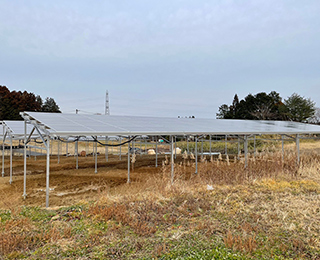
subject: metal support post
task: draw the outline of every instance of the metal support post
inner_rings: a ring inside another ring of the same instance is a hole
[[[199,138],[195,137],[195,174],[199,173],[198,172],[198,149],[197,147],[198,139]]]
[[[122,154],[122,147],[121,149],[122,145],[121,146],[120,144],[119,150],[119,160],[123,159],[121,158]],[[119,140],[120,143],[121,144],[122,140],[121,136]]]
[[[248,137],[246,136],[244,136],[244,145],[245,159],[245,168],[247,168],[248,164]]]
[[[50,193],[49,185],[50,169],[50,138],[51,137],[47,136],[47,153],[46,170],[46,207],[49,207],[49,191]]]
[[[66,157],[68,157],[68,141],[67,139],[66,146]]]
[[[228,153],[227,140],[227,135],[225,135],[225,152],[226,156]]]
[[[128,144],[128,159],[127,157],[128,163],[128,172],[127,179],[127,183],[130,183],[130,141]],[[130,137],[127,138],[130,140]]]
[[[12,158],[13,154],[12,145],[12,137],[10,134],[10,180],[9,182],[11,185],[12,181]]]
[[[75,146],[76,161],[76,169],[78,169],[78,141],[76,141]]]
[[[284,161],[284,139],[282,134],[281,136],[281,157],[283,163]]]
[[[158,135],[156,138],[156,158],[155,167],[158,167]]]
[[[106,140],[105,153],[105,158],[108,163],[108,138],[106,135]]]
[[[240,158],[240,139],[238,136],[238,161]]]
[[[187,141],[187,152],[189,155],[189,136],[186,137]]]
[[[300,137],[298,133],[296,136],[296,141],[297,155],[297,164],[299,167],[300,163]]]
[[[147,154],[147,140],[148,139],[144,138],[145,149],[144,154]]]
[[[95,173],[97,173],[97,142],[95,142]],[[97,140],[97,137],[96,138]]]
[[[5,142],[4,144],[5,140],[5,128],[3,124],[3,129],[2,144],[2,177],[4,177],[4,158],[5,148],[4,150],[5,146]]]
[[[34,159],[36,162],[37,158],[37,150],[38,149],[34,148],[35,156],[34,154]],[[36,147],[36,142],[35,145]],[[35,140],[34,141],[35,143]],[[20,142],[20,141],[19,140],[19,142]]]
[[[212,139],[211,134],[209,138],[210,140],[210,144],[209,151],[211,157],[212,154]]]
[[[60,142],[58,139],[58,164],[60,164]]]
[[[203,160],[203,137],[201,140],[201,160]]]
[[[177,157],[177,150],[176,139],[176,135],[174,138],[175,141],[174,142],[175,156],[175,160]]]
[[[113,154],[113,146],[111,146],[111,154]],[[113,142],[112,143],[113,145]]]
[[[93,141],[92,154],[93,158],[95,158],[95,141]]]
[[[27,153],[27,149],[26,145],[27,147],[26,141],[27,143],[27,124],[25,120],[24,123],[24,179],[23,190],[24,188],[23,196],[25,200],[27,195],[26,192],[26,179],[27,163],[27,159],[26,161]]]
[[[256,135],[254,135],[254,159],[256,156]]]
[[[172,135],[171,138],[171,184],[173,184],[174,180],[174,157],[173,153],[174,145],[174,140]]]

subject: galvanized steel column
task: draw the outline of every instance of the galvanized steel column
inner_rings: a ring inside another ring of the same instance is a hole
[[[78,141],[76,141],[75,146],[76,160],[76,169],[78,169]]]
[[[254,135],[254,157],[256,157],[256,135]]]
[[[127,157],[128,161],[128,170],[127,183],[130,183],[130,142],[128,142],[128,159]],[[129,139],[130,141],[130,137],[128,137]]]
[[[95,173],[97,173],[97,141],[95,143]],[[97,135],[96,138],[97,139]]]
[[[187,138],[187,152],[189,155],[189,136],[185,137]]]
[[[108,163],[108,138],[106,135],[106,140],[105,153],[105,158]]]
[[[12,137],[10,134],[10,180],[9,182],[11,185],[12,181],[12,158],[13,154],[11,153],[13,153],[12,146]]]
[[[248,164],[248,137],[246,136],[244,136],[244,145],[245,159],[245,168],[247,168]]]
[[[23,187],[24,189],[23,196],[25,200],[27,195],[26,192],[26,177],[27,165],[26,166],[27,159],[26,161],[27,153],[27,146],[26,148],[27,144],[26,145],[27,137],[27,124],[25,120],[24,123],[24,182]]]
[[[145,148],[144,154],[147,154],[147,140],[148,139],[144,138],[144,142]]]
[[[3,129],[2,144],[2,177],[4,177],[4,156],[5,150],[4,148],[5,144],[4,146],[5,136],[5,130],[4,130],[5,128],[3,124]]]
[[[174,143],[175,155],[175,160],[177,157],[177,149],[176,140],[176,136],[173,138],[175,139]]]
[[[282,162],[284,162],[284,139],[283,135],[281,135],[282,143]]]
[[[51,137],[47,136],[47,153],[46,170],[46,207],[49,207],[49,194],[50,190],[49,189],[49,184],[50,168],[50,138]]]
[[[120,145],[119,152],[119,160],[123,159],[122,158],[122,151],[121,147],[122,149],[121,141],[122,143],[122,138],[120,137],[119,141]]]
[[[35,155],[34,156],[35,162],[37,159],[37,150],[38,149],[34,148]],[[36,142],[35,145],[36,147]],[[35,143],[35,140],[34,141]],[[19,140],[19,142],[20,142],[20,141]],[[58,163],[59,163],[59,162],[58,161]]]
[[[58,165],[60,162],[60,140],[58,140]],[[36,154],[36,152],[34,153]],[[37,155],[35,155],[35,156],[36,156]]]
[[[158,167],[158,136],[156,136],[156,160],[155,167]]]
[[[203,138],[202,136],[201,143],[201,160],[203,160]]]
[[[88,150],[88,141],[86,137],[85,144],[85,154],[86,152],[85,158],[87,156]]]
[[[240,139],[238,136],[238,157],[237,155],[239,161],[240,157]]]
[[[171,136],[171,184],[173,184],[174,180],[174,154],[173,156],[174,143],[173,136]]]
[[[196,136],[195,141],[195,174],[199,173],[198,172],[198,154],[197,147],[198,139]]]
[[[297,164],[299,167],[300,163],[300,138],[298,133],[296,136],[296,141],[297,155]]]
[[[227,135],[225,135],[225,152],[226,156],[228,153],[227,140]]]

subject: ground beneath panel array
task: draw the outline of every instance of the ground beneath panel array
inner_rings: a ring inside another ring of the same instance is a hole
[[[98,200],[102,192],[116,192],[116,189],[128,189],[127,178],[127,159],[124,155],[120,161],[118,156],[110,155],[107,163],[104,155],[98,155],[98,173],[94,174],[94,160],[92,156],[84,157],[79,157],[79,169],[75,169],[75,160],[74,156],[64,157],[61,156],[59,165],[56,155],[51,157],[50,174],[50,206],[68,206],[83,200]],[[9,164],[5,168],[5,177],[0,177],[0,208],[8,208],[14,205],[45,206],[46,177],[45,173],[46,161],[44,156],[36,159],[32,158],[28,159],[27,170],[27,197],[25,201],[22,196],[23,192],[23,157],[14,157],[13,164],[13,182],[9,185]],[[156,174],[161,174],[161,167],[155,168],[155,156],[145,155],[137,155],[133,170],[131,167],[131,186],[136,182],[143,181]],[[160,164],[167,159],[163,155],[159,155],[158,159]],[[182,158],[177,158],[179,162]],[[5,161],[8,162],[8,157]]]

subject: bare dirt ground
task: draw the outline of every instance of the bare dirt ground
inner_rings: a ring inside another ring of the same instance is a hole
[[[57,156],[51,156],[50,163],[50,206],[68,206],[83,200],[95,200],[99,198],[100,192],[113,189],[120,186],[128,186],[127,181],[128,169],[127,155],[122,156],[122,160],[119,160],[119,156],[110,155],[107,162],[104,155],[98,155],[98,173],[95,173],[95,165],[93,156],[79,157],[79,168],[76,170],[76,158],[73,156],[60,156],[60,162],[59,164]],[[9,176],[9,157],[5,157],[5,176],[0,178],[0,208],[3,209],[21,205],[32,206],[45,206],[46,182],[46,160],[44,156],[37,157],[36,160],[32,157],[27,159],[27,198],[23,200],[23,159],[20,155],[13,158],[13,183],[9,184],[10,177]],[[155,167],[155,155],[137,155],[133,170],[131,166],[130,178],[132,183],[138,182],[151,175],[161,173],[161,164],[165,159],[164,155],[158,155],[158,168]],[[182,158],[177,158],[178,162]]]

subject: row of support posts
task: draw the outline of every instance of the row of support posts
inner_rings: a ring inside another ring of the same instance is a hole
[[[50,136],[46,136],[46,139],[41,135],[39,130],[35,127],[39,134],[45,146],[46,154],[46,206],[49,207],[49,196],[50,188],[49,190],[50,164],[50,156],[52,149],[50,145]],[[24,121],[24,169],[23,196],[25,199],[27,195],[26,190],[26,178],[27,156],[27,146],[26,144],[30,138],[28,138],[27,127],[27,123],[28,122]],[[176,136],[171,135],[170,138],[171,164],[171,182],[174,183],[174,161],[177,155],[177,146],[175,145],[176,141]],[[244,135],[243,139],[244,143],[245,163],[245,167],[249,166],[248,165],[248,142],[249,136]],[[195,167],[196,165],[195,173],[198,174],[198,136],[195,136]],[[10,137],[10,183],[12,183],[12,142],[13,138],[8,134],[9,139]],[[300,136],[296,135],[295,139],[297,150],[297,162],[299,165],[300,159]],[[4,144],[6,135],[3,127],[3,137],[2,162],[3,160],[2,169],[2,176],[4,176]],[[128,177],[127,182],[130,183],[130,141],[128,144]],[[95,165],[95,173],[97,173],[97,142],[95,142],[93,147],[94,151]],[[76,170],[79,166],[78,157],[78,152],[79,146],[78,141],[75,142],[76,164]],[[155,166],[158,167],[158,136],[155,143],[156,153],[155,157],[156,159]],[[282,157],[284,153],[284,137],[285,136],[281,135],[282,145]],[[211,155],[212,147],[212,135],[209,136],[210,147],[209,149]],[[60,163],[60,142],[58,142],[58,163]],[[254,135],[254,156],[256,153],[256,138]],[[203,156],[203,138],[201,138],[201,156]],[[189,153],[189,136],[186,137],[187,143],[187,150]],[[227,155],[227,141],[228,137],[226,135],[225,138],[226,143],[225,150]],[[106,145],[106,157],[106,161],[108,161],[108,148]],[[238,139],[238,151],[240,151],[240,136]],[[66,148],[66,153],[68,156],[68,142]],[[121,145],[120,150],[119,158],[121,161]],[[108,137],[106,137],[106,144],[108,144]],[[119,139],[120,145],[122,140],[121,136]],[[145,139],[145,148],[148,146]],[[134,151],[134,142],[132,142],[133,149]]]

